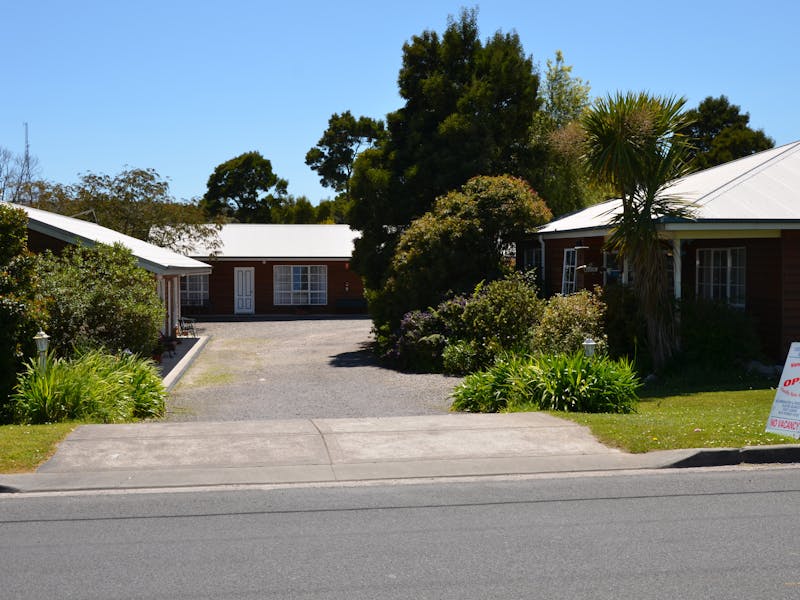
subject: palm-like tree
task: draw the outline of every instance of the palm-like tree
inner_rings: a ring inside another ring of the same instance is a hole
[[[687,139],[679,133],[687,123],[684,111],[685,98],[651,96],[646,93],[629,93],[599,98],[582,119],[586,145],[585,156],[587,167],[597,179],[610,184],[622,203],[622,211],[613,220],[613,231],[607,242],[609,249],[616,250],[633,266],[636,292],[647,324],[648,344],[655,369],[661,368],[677,348],[678,334],[673,301],[669,293],[663,244],[659,236],[659,221],[666,218],[688,216],[688,208],[684,202],[663,192],[669,183],[686,174],[689,145]]]

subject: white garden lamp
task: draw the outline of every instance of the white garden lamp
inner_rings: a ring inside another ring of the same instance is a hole
[[[47,335],[41,328],[40,330],[33,338],[36,343],[39,359],[39,368],[42,373],[46,370],[46,356],[49,345],[50,336]]]
[[[594,356],[597,344],[592,338],[588,337],[582,344],[584,351],[586,357],[590,358]]]

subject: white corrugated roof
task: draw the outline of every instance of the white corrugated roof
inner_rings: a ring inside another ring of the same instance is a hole
[[[211,269],[209,265],[170,250],[118,232],[94,223],[22,205],[10,205],[24,210],[28,216],[30,229],[69,243],[81,242],[89,246],[97,242],[111,245],[119,243],[128,248],[137,259],[139,265],[149,271],[162,275],[211,273]]]
[[[739,159],[689,175],[675,182],[662,192],[689,202],[693,218],[689,223],[695,222],[700,227],[709,222],[761,222],[800,221],[800,141]],[[612,200],[551,222],[539,229],[539,233],[553,233],[569,231],[607,228],[612,216],[620,209],[620,200]]]
[[[228,224],[223,226],[219,234],[220,246],[215,249],[199,245],[189,254],[193,256],[204,257],[212,255],[216,258],[266,259],[270,258],[291,259],[348,259],[352,256],[354,240],[360,235],[347,225],[324,224]]]

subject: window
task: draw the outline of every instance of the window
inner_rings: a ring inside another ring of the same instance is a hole
[[[274,305],[327,305],[327,265],[275,265],[274,270]]]
[[[614,251],[610,252],[603,252],[604,267],[603,278],[603,284],[608,285],[614,283],[621,283],[623,271],[618,252]]]
[[[541,271],[542,265],[542,252],[540,247],[526,247],[523,251],[522,262],[521,266],[523,271],[528,271],[535,268],[537,271]]]
[[[562,288],[561,293],[565,295],[576,292],[576,277],[577,255],[577,250],[574,248],[568,248],[564,250],[564,255],[562,279]]]
[[[182,306],[203,306],[207,304],[209,300],[209,277],[206,273],[205,275],[189,275],[180,278],[180,293]]]
[[[743,308],[745,304],[745,248],[715,248],[713,249],[698,249],[696,259],[696,283],[697,297],[725,302],[733,306]]]

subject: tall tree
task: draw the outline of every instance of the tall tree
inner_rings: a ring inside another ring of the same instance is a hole
[[[372,145],[383,135],[385,125],[382,121],[363,116],[356,119],[349,110],[341,114],[333,113],[328,122],[328,127],[316,145],[307,152],[304,162],[319,174],[322,185],[333,189],[349,198],[350,194],[350,181],[354,162],[359,153]]]
[[[387,116],[387,135],[373,148],[362,152],[355,163],[351,185],[353,204],[350,213],[351,224],[362,232],[354,253],[353,264],[372,290],[381,286],[399,235],[412,221],[430,209],[436,197],[458,188],[475,175],[526,175],[528,130],[538,104],[537,91],[539,81],[531,58],[525,54],[517,35],[497,32],[484,43],[479,38],[476,10],[464,10],[458,19],[451,18],[443,35],[428,30],[404,43],[402,65],[398,79],[400,96],[405,100],[404,106]]]
[[[578,121],[590,103],[589,96],[590,86],[580,78],[572,75],[572,65],[567,65],[560,49],[553,60],[548,59],[542,89],[543,106],[534,115],[531,131],[531,149],[537,160],[532,175],[534,184],[546,200],[548,205],[556,216],[575,211],[587,205],[603,199],[601,190],[588,176],[582,159],[582,136]]]
[[[272,211],[281,206],[287,194],[288,181],[280,178],[273,172],[271,162],[256,151],[251,151],[233,158],[217,166],[208,180],[206,193],[200,204],[209,214],[229,217],[243,223],[273,223]]]
[[[152,169],[130,168],[112,176],[106,174],[84,173],[76,184],[69,185],[57,184],[41,181],[32,182],[30,189],[33,207],[93,221],[130,236],[181,252],[189,250],[199,239],[208,246],[217,243],[218,225],[209,224],[210,218],[196,202],[179,202],[169,193],[169,182]]]
[[[750,118],[749,113],[742,113],[740,106],[731,103],[724,94],[716,98],[710,96],[701,101],[697,108],[687,111],[688,125],[682,130],[683,134],[689,137],[692,143],[693,168],[698,171],[774,147],[774,140],[766,135],[762,129],[754,130],[749,125]]]
[[[664,251],[658,229],[658,219],[687,216],[687,207],[681,200],[662,193],[671,180],[686,174],[689,149],[687,138],[680,133],[686,125],[685,99],[628,92],[599,99],[581,119],[586,137],[586,158],[588,167],[595,176],[611,185],[622,202],[622,211],[614,220],[612,233],[607,243],[611,249],[616,249],[633,267],[635,280],[634,287],[647,325],[648,345],[655,368],[661,368],[677,349],[678,337],[672,298],[669,293]]]

